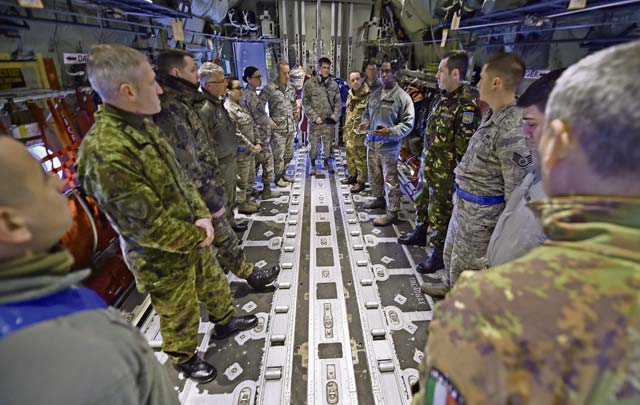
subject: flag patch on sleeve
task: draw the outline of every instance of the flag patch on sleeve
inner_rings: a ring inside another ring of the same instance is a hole
[[[438,370],[432,367],[429,372],[429,376],[427,382],[425,400],[425,405],[461,405],[465,403],[464,399],[455,386],[445,375]]]
[[[469,124],[473,123],[474,117],[474,112],[463,112],[462,121],[465,124]]]

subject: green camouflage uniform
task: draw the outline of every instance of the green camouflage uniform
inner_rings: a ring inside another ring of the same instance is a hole
[[[197,91],[197,87],[183,80],[167,76],[160,76],[159,80],[164,92],[160,97],[163,110],[153,118],[162,130],[162,134],[173,148],[181,168],[194,180],[212,213],[216,212],[227,205],[223,187],[224,183],[216,153],[215,145],[203,119],[199,115],[200,109],[207,101],[203,95]],[[253,271],[253,264],[248,261],[238,242],[237,236],[229,224],[227,215],[223,215],[213,221],[215,232],[214,244],[218,249],[218,260],[225,269],[244,279],[248,278]],[[201,185],[206,183],[207,187]],[[206,190],[216,190],[211,192]]]
[[[121,247],[128,267],[135,276],[139,291],[150,294],[153,307],[160,317],[160,325],[163,338],[163,349],[174,362],[184,362],[194,354],[197,346],[200,311],[198,301],[206,306],[211,318],[223,324],[229,321],[234,312],[228,283],[210,247],[204,248],[197,247],[205,237],[205,231],[193,224],[198,218],[210,218],[209,211],[198,190],[179,166],[172,148],[161,134],[159,128],[147,118],[106,105],[104,111],[96,113],[96,122],[82,142],[77,163],[78,178],[86,191],[97,203],[120,236]]]
[[[269,186],[274,180],[274,159],[272,151],[271,132],[268,122],[268,117],[265,110],[265,106],[255,90],[248,85],[243,91],[241,103],[247,109],[251,116],[258,135],[258,142],[261,146],[261,152],[256,155],[256,163],[262,167],[262,183]]]
[[[227,99],[224,105],[233,121],[236,125],[236,136],[238,145],[237,164],[238,176],[239,180],[237,184],[238,188],[236,196],[236,201],[239,205],[247,201],[252,190],[252,186],[256,176],[255,169],[256,164],[255,155],[249,151],[258,143],[253,120],[246,108]]]
[[[281,86],[276,80],[266,85],[259,96],[263,103],[268,106],[270,118],[276,123],[278,127],[272,130],[272,150],[274,162],[274,168],[275,180],[279,179],[284,174],[289,163],[293,156],[294,147],[293,143],[297,128],[297,113],[296,92],[292,85],[288,82],[285,86]]]
[[[481,272],[464,273],[455,287],[435,309],[435,316],[430,325],[424,365],[420,381],[421,392],[414,397],[414,405],[433,404],[439,395],[460,398],[449,403],[490,404],[640,404],[640,324],[638,291],[640,287],[640,198],[571,196],[536,202],[529,204],[541,219],[549,239],[540,247],[512,262]]]
[[[362,115],[368,105],[369,97],[371,93],[366,83],[364,83],[357,93],[352,90],[349,91],[346,107],[346,114],[343,135],[346,146],[346,154],[348,171],[351,176],[356,176],[358,183],[365,184],[367,179],[367,161],[365,141],[365,135],[358,133],[357,126],[361,123]]]
[[[467,87],[463,85],[451,93],[443,93],[428,117],[420,168],[418,190],[415,200],[417,222],[427,224],[431,227],[432,233],[429,239],[436,249],[443,251],[449,222],[453,208],[454,178],[454,169],[465,153],[469,140],[481,122],[481,113],[476,103],[469,96]]]
[[[456,183],[458,188],[454,197],[454,208],[448,228],[444,251],[444,259],[447,286],[452,286],[463,270],[481,270],[487,267],[487,251],[492,233],[511,193],[523,179],[532,163],[533,159],[529,144],[522,132],[521,124],[522,112],[513,102],[499,111],[487,116],[470,140],[466,153],[455,169]]]
[[[320,141],[324,150],[324,158],[328,160],[331,156],[331,151],[335,134],[336,125],[340,120],[342,112],[342,105],[339,87],[333,76],[328,76],[325,80],[319,74],[304,83],[303,91],[302,104],[309,122],[310,142],[310,147],[309,156],[313,165],[317,157],[317,151]],[[324,123],[325,119],[331,119],[336,123],[332,124]],[[318,124],[315,122],[317,118],[322,118],[323,124]]]

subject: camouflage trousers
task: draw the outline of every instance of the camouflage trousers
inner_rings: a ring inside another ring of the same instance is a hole
[[[163,341],[162,349],[173,362],[181,363],[186,361],[195,354],[198,343],[198,335],[200,315],[200,303],[204,304],[211,318],[222,324],[228,322],[235,312],[235,308],[231,296],[229,284],[216,259],[211,248],[201,248],[190,254],[170,261],[163,260],[161,264],[171,271],[168,275],[159,279],[150,292],[151,303],[160,319],[160,329]]]
[[[388,151],[376,151],[368,148],[367,160],[369,175],[369,179],[373,196],[377,198],[386,196],[387,212],[396,212],[400,209],[401,197],[400,185],[397,168],[399,156],[399,150],[395,149]]]
[[[318,147],[322,145],[324,153],[324,159],[329,159],[331,156],[333,142],[335,135],[335,125],[310,123],[310,130],[309,134],[310,142],[309,157],[314,165],[318,154]]]
[[[272,148],[274,163],[274,168],[275,180],[279,179],[284,174],[289,163],[293,157],[295,131],[282,131],[274,130],[272,134]]]
[[[227,218],[230,224],[234,224],[234,215],[233,211],[236,201],[237,167],[236,154],[233,153],[229,155],[218,159],[224,183],[225,194],[227,201],[226,208],[225,206]]]
[[[454,177],[450,176],[446,177],[429,179],[428,184],[419,183],[417,195],[415,199],[416,213],[416,220],[425,224],[430,227],[432,232],[429,236],[429,242],[437,249],[441,251],[444,249],[449,224],[453,210]]]
[[[214,245],[218,250],[217,258],[220,264],[227,272],[229,271],[241,279],[246,279],[250,276],[254,269],[253,263],[249,262],[242,248],[238,242],[238,238],[235,232],[230,225],[226,216],[211,220],[214,227]]]
[[[264,142],[264,140],[261,144],[261,152],[255,156],[256,164],[257,166],[262,168],[262,182],[267,185],[271,184],[274,180],[274,158],[272,152],[272,146],[270,142]]]
[[[237,204],[241,204],[247,201],[247,195],[251,193],[253,183],[256,177],[256,159],[254,155],[247,151],[243,151],[237,153],[237,165],[238,175],[236,200]]]
[[[344,139],[346,146],[346,155],[348,171],[351,176],[356,176],[358,182],[364,184],[367,179],[367,150],[364,141],[364,135],[360,135],[356,133],[345,134]]]
[[[454,203],[453,211],[449,225],[444,250],[444,261],[448,286],[453,286],[463,271],[478,271],[488,268],[487,251],[491,237],[501,213],[504,209],[505,204],[487,205],[482,205],[464,200],[455,195],[453,199]]]

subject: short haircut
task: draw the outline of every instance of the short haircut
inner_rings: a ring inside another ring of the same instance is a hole
[[[525,66],[524,62],[520,56],[514,53],[506,53],[502,52],[490,56],[485,63],[487,73],[490,73],[494,77],[500,77],[502,80],[506,89],[515,91],[523,80],[525,72]]]
[[[376,68],[378,67],[376,63],[372,61],[368,61],[366,64],[366,68],[367,67],[371,65],[375,66]]]
[[[101,44],[92,46],[87,64],[87,73],[89,81],[93,89],[99,94],[103,101],[116,99],[121,84],[126,82],[136,86],[139,84],[141,65],[148,62],[147,56],[132,48],[118,44]]]
[[[350,79],[351,74],[358,73],[361,78],[365,77],[365,74],[362,72],[358,70],[352,70],[349,74],[348,78]]]
[[[290,66],[288,62],[286,61],[282,60],[277,63],[277,70],[279,73],[281,66]]]
[[[231,75],[232,76],[227,77],[227,89],[229,89],[229,90],[233,88],[233,82],[235,81],[239,81],[241,85],[242,84],[239,79],[235,76]]]
[[[158,71],[164,74],[169,74],[173,68],[182,69],[184,68],[186,64],[185,57],[189,57],[195,59],[194,55],[190,52],[184,50],[178,49],[169,49],[160,51],[157,61]]]
[[[400,71],[401,66],[400,62],[396,59],[392,60],[385,60],[381,63],[389,63],[391,68],[392,73],[396,73],[399,69]]]
[[[631,43],[610,47],[586,57],[566,70],[558,80],[549,98],[546,109],[546,122],[549,123],[556,119],[563,120],[578,138],[581,146],[594,170],[603,177],[633,177],[637,182],[637,176],[640,171],[640,143],[637,138],[640,133],[640,83],[636,74],[628,72],[640,72],[640,40]]]
[[[556,82],[564,71],[564,69],[557,69],[544,75],[531,84],[521,96],[517,99],[517,106],[521,108],[536,106],[540,112],[545,113],[546,104]]]
[[[447,61],[446,66],[450,74],[455,69],[459,69],[460,80],[464,80],[466,76],[468,67],[468,55],[465,51],[459,50],[455,50],[447,53],[444,57]]]
[[[332,63],[330,59],[326,57],[322,57],[318,59],[318,66],[322,66],[322,65],[326,64],[330,66],[332,65]]]
[[[199,71],[199,77],[200,85],[204,88],[206,83],[212,80],[215,73],[221,73],[224,77],[224,71],[222,67],[214,63],[210,62],[205,62],[200,66]]]

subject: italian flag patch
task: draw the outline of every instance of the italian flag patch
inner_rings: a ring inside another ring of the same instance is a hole
[[[431,368],[429,372],[429,377],[427,382],[425,400],[425,405],[460,405],[465,403],[464,399],[457,389],[448,379],[445,375],[435,368]]]

